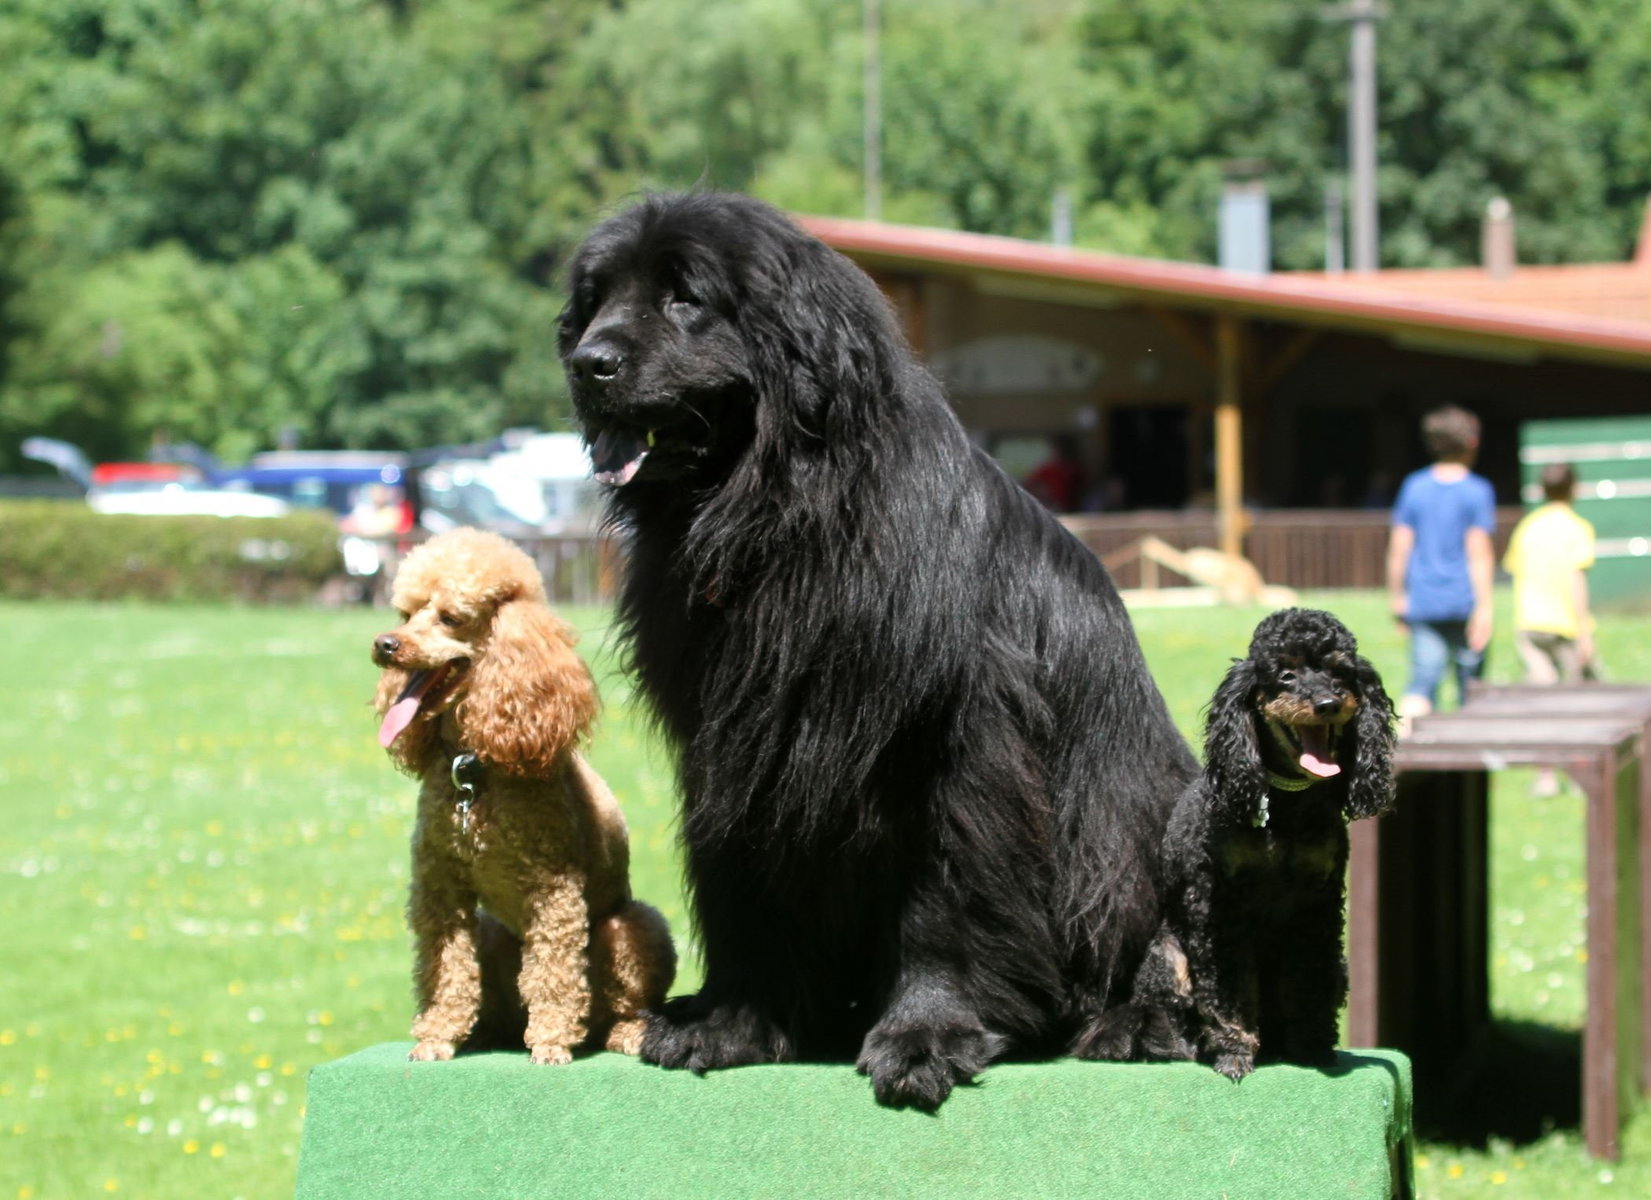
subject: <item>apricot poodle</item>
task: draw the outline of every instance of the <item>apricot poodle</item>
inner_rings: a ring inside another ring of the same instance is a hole
[[[396,574],[392,599],[403,623],[373,641],[373,659],[383,670],[377,693],[381,743],[398,766],[421,782],[412,849],[412,882],[408,913],[416,944],[414,1060],[450,1059],[461,1044],[525,1043],[536,1063],[566,1063],[581,1045],[636,1054],[642,1041],[642,1011],[661,1002],[675,974],[675,953],[663,917],[630,895],[626,822],[612,794],[575,748],[596,716],[597,700],[590,672],[573,648],[574,632],[549,609],[539,573],[529,556],[498,535],[460,527],[413,549]]]

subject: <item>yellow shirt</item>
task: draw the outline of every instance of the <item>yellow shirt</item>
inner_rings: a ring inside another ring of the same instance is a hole
[[[1529,512],[1513,530],[1503,564],[1513,578],[1516,629],[1550,633],[1572,638],[1578,637],[1578,615],[1575,608],[1574,573],[1594,565],[1594,528],[1567,504],[1552,501]]]

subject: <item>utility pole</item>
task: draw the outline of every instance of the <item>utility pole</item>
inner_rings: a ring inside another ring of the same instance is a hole
[[[1356,272],[1372,272],[1379,267],[1379,237],[1376,186],[1376,24],[1386,13],[1372,0],[1350,0],[1348,7],[1326,13],[1327,18],[1351,25],[1348,130],[1351,188],[1351,267]]]
[[[864,214],[867,220],[879,220],[881,216],[881,81],[880,58],[880,0],[863,0],[863,132]]]

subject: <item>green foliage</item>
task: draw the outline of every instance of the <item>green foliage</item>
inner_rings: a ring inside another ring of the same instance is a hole
[[[330,514],[305,511],[277,518],[101,514],[72,501],[0,501],[0,597],[15,599],[86,599],[235,600],[249,602],[299,602],[313,599],[324,582],[341,571],[336,524]]]
[[[1651,12],[1634,0],[1603,0],[1586,6],[1566,0],[1414,0],[1388,6],[1378,28],[1379,205],[1384,265],[1443,266],[1477,262],[1483,209],[1492,196],[1505,195],[1515,207],[1521,258],[1536,262],[1611,260],[1627,256],[1651,179],[1651,122],[1643,106],[1620,101],[1646,82]],[[1174,257],[1211,259],[1220,164],[1232,158],[1265,161],[1273,210],[1275,259],[1282,267],[1313,268],[1323,264],[1323,197],[1326,183],[1345,174],[1348,30],[1344,23],[1324,20],[1322,5],[1283,6],[1268,0],[1089,0],[1078,26],[1091,115],[1087,158],[1100,207],[1135,206],[1157,251]]]
[[[544,423],[560,396],[556,381],[510,369],[543,341],[558,304],[530,274],[534,158],[549,148],[528,138],[526,115],[484,54],[439,53],[366,0],[324,0],[299,6],[267,0],[139,0],[103,5],[28,0],[0,20],[0,43],[28,61],[0,90],[13,115],[0,123],[0,150],[30,165],[31,275],[19,308],[33,328],[15,344],[22,365],[0,396],[0,433],[52,432],[108,454],[142,445],[159,429],[237,459],[292,426],[311,444],[409,446],[488,436],[507,423]]]
[[[863,209],[864,6],[832,0],[565,0],[11,0],[0,8],[0,470],[15,468],[20,437],[43,433],[79,443],[97,457],[133,457],[160,431],[237,459],[294,429],[305,445],[405,448],[491,436],[507,425],[559,426],[568,414],[553,335],[561,267],[591,222],[645,188],[746,189],[796,211],[857,216]],[[1305,269],[1322,264],[1325,185],[1344,176],[1348,30],[1319,4],[1216,0],[882,0],[880,30],[882,213],[890,220],[1044,237],[1057,193],[1069,194],[1080,245],[1202,261],[1213,258],[1222,163],[1238,157],[1266,162],[1277,265]],[[1382,256],[1392,266],[1475,262],[1484,204],[1500,193],[1514,204],[1523,259],[1550,262],[1624,258],[1651,190],[1651,108],[1631,100],[1651,89],[1651,9],[1634,0],[1413,0],[1389,6],[1378,28]]]

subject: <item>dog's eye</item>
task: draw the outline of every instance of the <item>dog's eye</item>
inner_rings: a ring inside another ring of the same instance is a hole
[[[449,611],[442,611],[438,613],[438,618],[442,625],[452,628],[455,628],[463,624],[463,619],[458,615]]]
[[[1287,669],[1279,673],[1278,678],[1281,683],[1290,684],[1294,683],[1297,677],[1295,672]]]
[[[671,296],[667,303],[667,309],[674,316],[680,319],[691,319],[702,307],[701,303],[689,293],[678,291]]]

